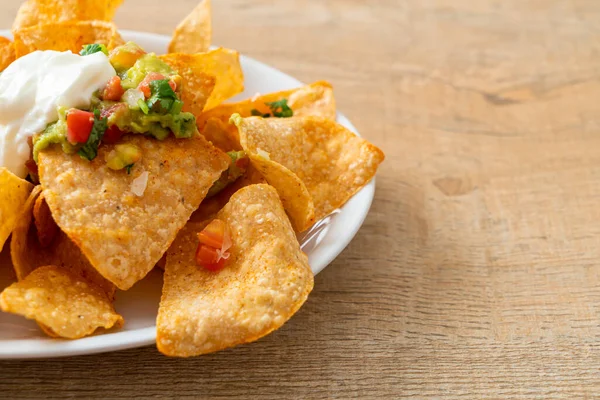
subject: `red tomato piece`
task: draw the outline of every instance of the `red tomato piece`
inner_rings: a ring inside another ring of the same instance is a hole
[[[226,226],[223,221],[218,219],[214,219],[198,234],[198,238],[200,243],[211,247],[215,249],[221,249],[223,245],[226,233]]]
[[[121,80],[119,76],[113,76],[108,82],[103,91],[102,96],[104,100],[115,101],[119,101],[124,93],[124,91],[121,85]]]
[[[198,265],[203,267],[211,271],[217,271],[221,269],[224,265],[225,259],[221,258],[220,261],[217,249],[211,247],[200,243],[197,248],[195,258]]]
[[[143,92],[146,98],[149,98],[151,95],[150,82],[157,80],[161,80],[165,79],[164,75],[154,72],[149,72],[139,85],[137,89]]]
[[[124,134],[124,132],[119,129],[116,125],[113,125],[108,127],[103,136],[102,139],[103,142],[108,144],[112,144],[117,143]]]
[[[172,80],[168,80],[170,81],[168,82],[171,88],[174,92],[176,91],[177,87],[176,83]]]
[[[94,121],[94,117],[93,113],[76,109],[72,109],[67,112],[66,123],[67,121],[67,138],[69,142],[73,144],[80,143],[86,143],[88,139],[92,129]]]

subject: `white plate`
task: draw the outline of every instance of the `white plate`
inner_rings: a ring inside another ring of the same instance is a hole
[[[126,322],[124,328],[85,338],[71,341],[47,338],[38,328],[36,324],[21,317],[0,312],[0,359],[37,358],[68,356],[119,350],[153,344],[155,340],[155,322],[162,285],[162,274],[154,270],[143,280],[126,292],[118,291],[115,306],[118,312],[122,314]],[[374,195],[375,181],[373,180],[335,213],[316,224],[309,232],[299,236],[303,250],[307,253],[312,270],[316,274],[322,270],[347,246],[362,224],[368,212]],[[242,56],[241,61],[245,76],[245,91],[232,100],[239,100],[253,96],[257,92],[266,93],[289,89],[303,85],[299,81],[271,67],[250,58]],[[165,52],[170,39],[165,36],[140,32],[122,31],[123,37],[139,44],[147,50],[161,54]],[[10,285],[12,268],[7,245],[0,257],[0,289]],[[355,129],[346,117],[338,113],[338,122],[357,133]],[[1,36],[10,36],[9,31],[0,31]]]

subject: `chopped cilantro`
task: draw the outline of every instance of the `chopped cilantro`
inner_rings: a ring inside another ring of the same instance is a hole
[[[98,150],[98,147],[107,128],[107,117],[101,118],[99,110],[94,110],[94,121],[92,129],[89,137],[85,144],[81,148],[78,152],[81,157],[90,161],[96,158]]]
[[[133,163],[131,164],[130,164],[126,166],[125,167],[126,170],[128,175],[130,175],[131,171],[131,170],[134,166],[135,164]]]
[[[151,95],[147,102],[149,108],[155,111],[160,111],[164,113],[170,112],[173,107],[174,103],[178,100],[176,95],[169,84],[169,79],[164,79],[162,80],[157,80],[150,82]]]
[[[93,54],[98,52],[102,52],[106,55],[108,55],[108,51],[105,45],[101,44],[87,44],[89,45],[84,45],[81,51],[80,50],[80,55],[83,56]]]
[[[274,117],[284,118],[293,117],[293,110],[288,106],[286,97],[280,100],[274,102],[270,102],[264,103],[270,108],[272,113]]]

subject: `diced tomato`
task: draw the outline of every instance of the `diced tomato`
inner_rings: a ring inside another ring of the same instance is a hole
[[[243,157],[236,160],[235,164],[238,168],[243,169],[247,168],[249,164],[249,158],[247,157]]]
[[[198,238],[201,243],[216,249],[221,249],[224,242],[224,238],[226,234],[226,226],[223,221],[218,219],[214,219],[204,228],[202,232],[198,233]]]
[[[123,95],[124,91],[121,85],[121,81],[120,76],[116,75],[109,80],[102,93],[103,100],[115,101],[119,101]]]
[[[176,91],[177,87],[176,83],[172,80],[169,80],[169,85],[173,91]]]
[[[225,262],[225,258],[219,258],[218,250],[209,246],[200,243],[196,251],[196,263],[200,266],[211,271],[217,271],[223,268]]]
[[[138,86],[138,90],[142,91],[147,99],[151,96],[150,82],[157,80],[161,80],[165,79],[164,75],[155,72],[151,72],[146,75],[146,76]]]
[[[102,139],[103,142],[108,144],[112,144],[117,143],[124,134],[124,132],[119,129],[116,125],[111,125],[113,126],[109,126],[107,130],[106,130]]]
[[[66,122],[67,120],[67,138],[69,142],[73,144],[80,143],[86,143],[88,139],[92,129],[94,121],[94,117],[93,113],[76,109],[72,109],[67,112]]]

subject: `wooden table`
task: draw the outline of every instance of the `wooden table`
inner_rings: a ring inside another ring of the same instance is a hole
[[[196,359],[166,359],[152,347],[101,355],[42,361],[0,362],[0,397],[113,398],[148,397],[351,398],[590,398],[600,394],[600,4],[595,0],[477,0],[377,0],[285,0],[214,0],[215,43],[234,48],[308,82],[325,78],[334,84],[339,106],[365,136],[386,151],[387,159],[379,171],[374,205],[360,232],[346,250],[316,278],[315,289],[303,309],[279,331],[253,344]],[[116,18],[120,27],[168,34],[196,1],[155,2],[128,0]],[[0,26],[9,27],[18,4],[13,0],[3,0],[0,6]]]

